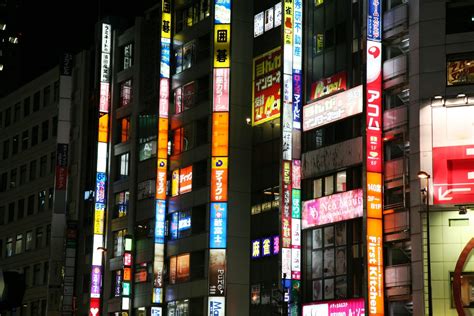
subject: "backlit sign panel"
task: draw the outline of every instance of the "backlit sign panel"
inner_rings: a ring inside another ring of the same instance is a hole
[[[273,119],[279,117],[280,113],[280,78],[281,60],[282,56],[280,46],[264,54],[253,59],[253,104],[252,125],[257,125]]]
[[[382,218],[382,174],[378,173],[368,172],[367,175],[367,216],[374,218]]]
[[[290,248],[283,248],[281,249],[282,257],[282,278],[285,279],[291,279],[291,271],[292,257],[292,253]]]
[[[91,298],[90,301],[89,316],[99,316],[100,308],[100,299],[98,298]]]
[[[303,202],[302,227],[304,229],[316,226],[343,221],[363,216],[363,189],[353,190]]]
[[[209,296],[208,301],[208,316],[225,316],[225,297],[213,297]]]
[[[227,203],[211,203],[210,206],[210,248],[226,248],[227,216]]]
[[[102,277],[101,267],[99,266],[94,265],[93,267],[92,265],[91,278],[91,298],[100,298]]]
[[[166,200],[166,193],[167,171],[167,160],[165,159],[157,159],[157,171],[156,192],[156,199]]]
[[[264,32],[264,12],[260,12],[254,16],[254,37],[257,37],[263,34]]]
[[[179,194],[187,193],[192,191],[192,166],[189,166],[184,168],[180,169],[179,180]]]
[[[367,39],[374,41],[381,41],[382,19],[382,5],[380,0],[368,0],[367,30]]]
[[[465,59],[461,60],[447,61],[447,85],[450,86],[454,85],[473,84],[474,82],[474,59]]]
[[[212,157],[211,178],[211,200],[216,202],[221,201],[226,201],[227,199],[228,170],[228,157]]]
[[[172,171],[171,182],[171,196],[177,196],[179,193],[179,169],[175,169],[177,170]]]
[[[308,104],[303,107],[303,130],[306,131],[323,126],[330,123],[358,114],[363,112],[363,86],[361,85],[344,92]]]
[[[102,203],[95,203],[94,222],[94,234],[99,235],[103,235],[104,225],[104,221],[105,205]]]
[[[226,292],[226,249],[210,249],[209,270],[209,295],[216,296],[225,296]]]
[[[171,36],[171,0],[163,0],[162,3],[162,18],[161,33],[161,37],[162,39],[167,38],[168,40]]]
[[[214,86],[213,105],[213,111],[217,112],[224,111],[229,111],[229,98],[230,72],[230,68],[215,68],[214,71],[214,78],[213,82]]]
[[[266,10],[265,9],[264,24],[264,31],[266,32],[270,30],[274,27],[274,8],[272,7]]]
[[[155,220],[155,232],[154,237],[155,243],[159,243],[162,244],[164,243],[165,229],[165,219],[166,205],[166,201],[160,200],[156,200],[156,206],[155,211],[156,209]]]
[[[311,85],[311,90],[310,99],[313,100],[328,96],[337,92],[342,91],[347,89],[346,76],[347,78],[346,72],[341,72],[327,78],[322,79],[316,82]]]
[[[215,0],[215,24],[229,24],[231,21],[231,0]]]
[[[369,315],[384,315],[384,295],[383,272],[383,241],[382,220],[369,218],[367,220],[367,261],[368,265],[367,269],[368,277],[368,301]]]
[[[337,316],[365,316],[365,303],[363,298],[359,298],[357,299],[341,300],[331,301],[323,302],[325,303],[303,305],[303,316]]]
[[[226,68],[230,67],[230,43],[231,31],[230,24],[215,24],[214,29],[214,68]]]
[[[221,157],[228,156],[228,147],[229,125],[229,112],[214,112],[213,115],[212,138],[212,156],[217,157]]]
[[[160,80],[160,84],[159,105],[159,116],[164,118],[168,118],[169,98],[169,79],[167,78],[161,78]]]

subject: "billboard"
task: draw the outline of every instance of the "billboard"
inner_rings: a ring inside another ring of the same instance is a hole
[[[365,316],[365,303],[363,298],[357,298],[359,299],[340,300],[332,301],[328,301],[323,303],[313,304],[308,304],[303,306],[303,316],[343,316]]]
[[[213,297],[209,296],[208,301],[208,316],[225,316],[225,297]]]
[[[180,169],[179,176],[179,194],[188,193],[186,192],[191,192],[192,188],[192,166],[189,166],[184,168]]]
[[[382,218],[382,174],[378,173],[368,172],[367,175],[367,216],[375,218]]]
[[[212,156],[217,157],[221,157],[228,156],[228,147],[229,125],[229,112],[213,112],[212,139]]]
[[[214,78],[213,82],[214,86],[213,91],[214,91],[213,98],[213,111],[217,112],[222,111],[229,111],[229,96],[230,74],[230,68],[214,68]]]
[[[209,295],[214,296],[225,296],[226,292],[225,278],[226,276],[226,249],[210,249],[209,270]]]
[[[281,60],[282,56],[280,46],[253,59],[253,80],[252,91],[253,95],[252,118],[252,125],[254,126],[279,117],[280,113],[280,77]]]
[[[215,0],[215,24],[229,24],[231,21],[231,0]]]
[[[347,76],[345,71],[337,73],[332,76],[325,78],[313,83],[311,86],[310,100],[321,99],[319,98],[325,97],[340,91],[346,90],[347,86],[346,79]]]
[[[450,86],[454,85],[473,84],[474,82],[474,59],[464,59],[462,60],[455,60],[447,62],[447,85]]]
[[[304,229],[316,226],[347,220],[363,216],[363,189],[353,190],[303,202],[302,227]]]
[[[368,0],[367,28],[367,40],[377,41],[381,41],[382,34],[381,29],[382,31],[382,5],[380,0]]]
[[[338,94],[308,104],[303,107],[303,130],[306,131],[352,116],[363,112],[363,86],[361,85]]]
[[[214,68],[230,68],[230,45],[231,31],[230,24],[215,24],[214,27]]]
[[[383,256],[383,234],[382,221],[381,219],[367,218],[367,259],[368,289],[369,315],[384,315],[384,305]]]

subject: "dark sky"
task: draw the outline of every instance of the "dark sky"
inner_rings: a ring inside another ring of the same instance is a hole
[[[20,11],[19,22],[23,29],[22,40],[24,49],[22,56],[23,82],[27,82],[53,67],[57,64],[62,53],[66,51],[74,53],[88,47],[92,44],[94,36],[94,26],[99,17],[99,9],[102,17],[109,15],[123,16],[133,19],[133,16],[142,15],[142,9],[139,4],[133,4],[133,2],[141,2],[141,0],[136,1],[108,0],[83,0],[69,1],[47,0],[43,1],[33,0],[24,0],[22,10]]]

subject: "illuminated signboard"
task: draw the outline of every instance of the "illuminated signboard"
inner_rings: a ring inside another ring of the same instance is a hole
[[[162,3],[162,18],[161,33],[161,37],[162,39],[167,38],[168,40],[171,36],[171,0],[163,0]]]
[[[281,25],[282,19],[282,4],[283,3],[279,2],[274,6],[274,26],[276,27]]]
[[[100,113],[99,121],[98,140],[99,142],[103,142],[104,143],[108,142],[108,122],[109,118],[108,114],[102,113]]]
[[[95,205],[94,224],[94,234],[98,235],[102,235],[103,234],[104,226],[104,221],[105,205],[102,203],[96,203]]]
[[[263,34],[264,32],[264,12],[260,12],[254,16],[254,37],[257,37]]]
[[[213,115],[212,138],[212,157],[224,157],[228,155],[228,146],[229,124],[229,112],[214,112]]]
[[[222,111],[229,111],[229,87],[230,83],[229,79],[230,73],[230,68],[215,68],[214,71],[214,78],[213,82],[214,86],[213,105],[213,111],[217,112]]]
[[[98,298],[91,298],[90,300],[90,304],[89,315],[92,316],[99,316],[100,306],[100,299]]]
[[[343,221],[363,216],[363,189],[357,189],[349,191],[303,202],[302,227],[304,229],[316,226]]]
[[[368,287],[369,315],[384,315],[384,300],[383,267],[383,243],[382,220],[379,219],[367,218],[367,259],[368,265],[367,269],[368,277]]]
[[[166,206],[166,202],[162,200],[156,200],[155,228],[155,233],[154,240],[155,238],[155,243],[164,243],[165,229],[165,218]]]
[[[192,166],[189,166],[184,168],[180,169],[179,180],[179,194],[188,193],[186,192],[191,192],[192,188]]]
[[[226,246],[227,217],[227,203],[211,203],[210,206],[210,248],[225,248]]]
[[[259,258],[262,256],[261,249],[261,240],[259,239],[255,240],[254,239],[251,243],[251,257],[254,259]]]
[[[178,237],[178,218],[179,214],[176,212],[171,215],[170,228],[170,235],[172,240],[177,239]]]
[[[215,0],[215,24],[227,24],[231,22],[231,0]]]
[[[367,28],[367,39],[375,41],[381,41],[382,15],[381,11],[382,9],[380,0],[368,0],[368,5]]]
[[[270,30],[274,27],[274,8],[272,7],[266,10],[265,9],[264,24],[264,28],[265,32],[269,31]]]
[[[230,67],[230,40],[231,32],[229,24],[215,24],[214,43],[214,68],[226,68]]]
[[[272,238],[270,237],[266,238],[262,238],[261,242],[262,252],[262,256],[264,257],[272,255]]]
[[[369,172],[367,174],[367,216],[374,218],[382,218],[382,174]]]
[[[474,59],[464,59],[462,60],[455,60],[447,62],[447,85],[450,86],[454,85],[473,84],[474,82]]]
[[[162,77],[165,78],[169,78],[170,72],[170,43],[163,41],[162,44],[161,55],[160,72]],[[167,111],[167,108],[163,110]],[[168,79],[168,83],[169,85],[169,81]],[[161,79],[160,82],[161,84]]]
[[[301,249],[299,248],[292,248],[291,251],[291,279],[296,280],[300,280],[301,278]]]
[[[291,266],[292,256],[291,249],[289,248],[283,248],[281,249],[282,257],[282,278],[285,279],[291,279]]]
[[[303,130],[306,131],[343,119],[363,112],[363,86],[361,85],[346,91],[306,105],[303,108]]]
[[[280,86],[281,52],[281,48],[279,47],[253,59],[253,104],[252,125],[257,125],[273,119],[279,117],[280,113]]]
[[[367,170],[370,172],[382,172],[382,96],[382,74],[381,70],[382,56],[381,57],[382,52],[381,43],[367,41],[367,112],[366,116],[367,146]]]
[[[169,99],[169,79],[167,78],[161,78],[160,81],[160,85],[159,106],[159,116],[167,118],[168,117]]]
[[[91,277],[91,297],[94,298],[100,298],[101,290],[101,277],[102,275],[100,266],[94,266],[96,265],[92,266]]]
[[[211,184],[211,201],[227,201],[227,193],[228,171],[228,157],[212,157]]]
[[[341,300],[331,301],[323,302],[325,303],[303,305],[303,316],[325,315],[352,316],[361,316],[365,315],[365,303],[363,298],[359,298],[357,299]]]
[[[179,193],[179,169],[177,169],[172,172],[171,187],[171,196],[177,196]]]
[[[157,154],[158,158],[162,158],[165,159],[167,158],[168,148],[168,119],[166,118],[159,118],[158,123],[158,150]]]
[[[162,312],[162,308],[160,307],[151,307],[151,316],[163,316]]]
[[[321,98],[335,93],[341,91],[346,90],[347,86],[346,85],[346,72],[341,72],[327,78],[322,79],[316,82],[311,85],[311,90],[310,99],[313,100]]]
[[[208,316],[225,316],[225,297],[211,297],[211,295],[208,299]]]
[[[209,295],[218,296],[225,296],[226,292],[225,278],[226,278],[226,249],[210,249],[209,276]]]

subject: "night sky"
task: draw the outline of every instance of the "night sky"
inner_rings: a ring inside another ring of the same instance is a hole
[[[64,51],[75,53],[92,45],[94,36],[94,26],[99,18],[99,12],[101,17],[112,15],[127,17],[133,20],[134,15],[142,15],[143,10],[140,4],[131,4],[135,1],[109,0],[93,1],[89,0],[69,1],[48,0],[44,1],[30,0],[24,0],[19,17],[19,23],[23,31],[21,37],[24,49],[22,55],[22,73],[23,83],[27,82],[57,65],[59,59]]]

